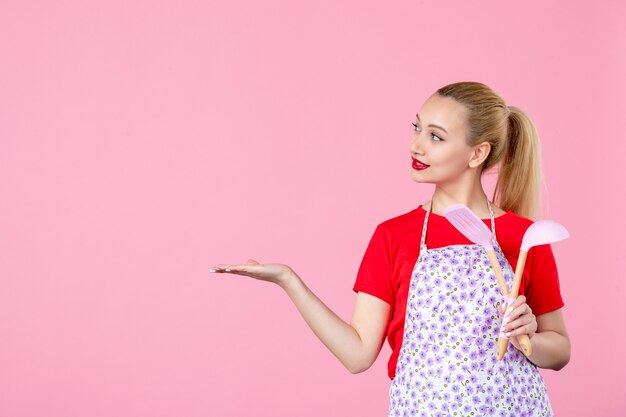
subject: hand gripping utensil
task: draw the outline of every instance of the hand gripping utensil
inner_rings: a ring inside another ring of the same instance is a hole
[[[510,294],[504,278],[492,244],[491,245],[492,232],[477,215],[472,212],[468,207],[463,204],[455,204],[447,207],[443,211],[444,215],[455,227],[458,230],[471,241],[480,245],[484,248],[490,261],[491,266],[495,273],[500,288],[501,294],[506,298],[505,311],[511,305],[517,296],[514,297]],[[499,360],[503,357],[508,345],[508,338],[500,331],[496,352]],[[527,357],[530,355],[530,341],[527,335],[519,335],[518,341]],[[504,345],[504,351],[500,355],[500,349]]]
[[[569,233],[564,226],[557,222],[549,219],[545,219],[536,221],[528,227],[523,237],[517,264],[515,271],[515,276],[509,296],[514,299],[518,297],[519,289],[528,251],[535,246],[552,243],[563,240],[569,237]],[[508,339],[504,339],[501,346],[499,338],[498,345],[498,359],[502,358],[508,346]],[[524,349],[524,353],[528,356],[532,353],[529,340],[527,335],[523,335],[528,339],[528,345],[526,348],[518,336],[518,340]],[[528,348],[528,354],[525,353]]]

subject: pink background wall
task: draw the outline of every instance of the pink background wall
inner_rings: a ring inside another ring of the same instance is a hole
[[[289,264],[327,305],[349,322],[356,294],[351,290],[362,255],[377,223],[410,210],[429,199],[433,187],[411,181],[408,146],[413,118],[423,101],[441,85],[462,80],[482,81],[534,118],[541,136],[547,188],[543,216],[566,224],[572,238],[554,245],[565,303],[564,312],[573,343],[571,363],[560,372],[542,370],[557,416],[623,416],[626,409],[623,319],[625,291],[621,237],[625,231],[623,212],[625,84],[624,2],[401,1],[384,5],[380,2],[198,1],[106,2],[1,0],[0,11],[0,417],[63,416],[384,416],[388,408],[387,343],[374,367],[352,376],[313,334],[280,287],[246,277],[208,273],[215,263],[242,263],[248,258]]]

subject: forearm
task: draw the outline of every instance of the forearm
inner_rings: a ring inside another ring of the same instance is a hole
[[[295,305],[306,322],[315,334],[322,342],[340,361],[351,373],[361,372],[362,362],[361,353],[363,349],[361,339],[354,327],[344,321],[330,309],[313,293],[297,275],[293,275],[286,282],[281,285]]]
[[[570,360],[570,343],[569,338],[559,333],[552,331],[543,331],[545,332],[535,333],[531,340],[532,354],[527,358],[539,368],[558,370],[563,368]]]

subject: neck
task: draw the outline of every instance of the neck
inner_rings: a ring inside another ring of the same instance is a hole
[[[477,215],[482,218],[489,217],[489,210],[487,202],[487,198],[479,179],[476,181],[458,181],[452,184],[437,184],[431,200],[432,206],[431,212],[443,216],[443,210],[447,207],[454,204],[464,204]]]

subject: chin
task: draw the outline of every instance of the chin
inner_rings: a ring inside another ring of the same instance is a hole
[[[433,183],[432,180],[428,180],[427,178],[421,177],[417,172],[416,174],[415,170],[411,170],[414,172],[411,172],[411,177],[415,182],[420,183]]]

